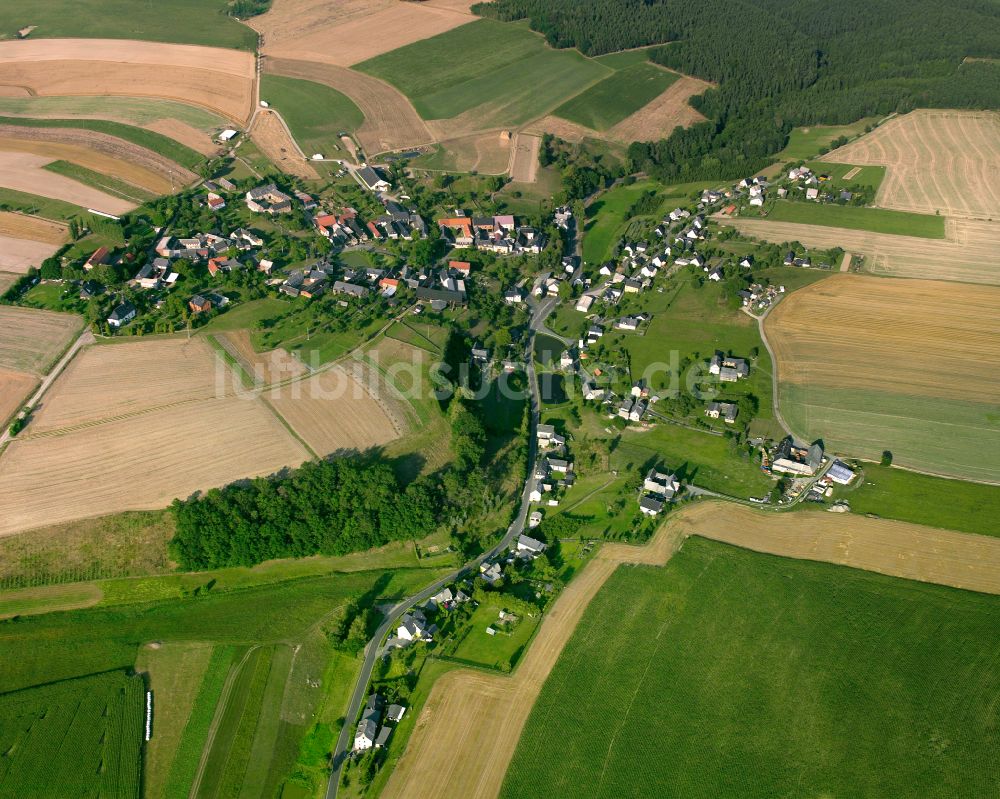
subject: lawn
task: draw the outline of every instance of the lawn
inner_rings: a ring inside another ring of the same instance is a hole
[[[995,642],[1000,634],[1000,598],[903,580],[826,564],[782,559],[692,537],[665,567],[620,566],[592,601],[545,684],[527,722],[501,790],[501,799],[560,796],[589,797],[681,796],[690,799],[724,797],[924,797],[928,799],[977,799],[994,793],[1000,771],[994,754],[999,744],[995,697],[1000,693]]]
[[[587,208],[587,220],[584,227],[583,250],[583,258],[588,264],[598,265],[609,259],[620,235],[628,211],[644,192],[651,190],[661,190],[661,185],[647,179],[627,185],[621,184],[604,193]]]
[[[120,138],[164,156],[189,169],[195,169],[205,161],[205,157],[196,151],[163,134],[124,123],[100,119],[32,119],[21,117],[0,117],[0,124],[27,127],[62,128],[86,129]]]
[[[476,108],[476,127],[515,126],[546,114],[566,100],[610,74],[611,70],[574,50],[556,50],[547,46],[543,38],[523,25],[481,19],[357,64],[354,68],[385,80],[398,88],[412,100],[419,114],[427,120],[451,118]]]
[[[960,478],[995,482],[1000,481],[1000,432],[995,404],[900,394],[876,386],[869,390],[831,388],[780,383],[780,401],[782,414],[793,430],[811,440],[822,438],[829,450],[878,461],[883,450],[891,450],[896,464],[924,471]]]
[[[540,611],[533,617],[521,615],[512,627],[499,620],[499,613],[505,609],[500,596],[496,601],[485,602],[477,608],[470,619],[468,631],[451,654],[453,658],[489,668],[495,668],[507,671],[518,662],[541,619]],[[491,635],[486,632],[487,628],[495,629],[495,634]]]
[[[838,489],[837,496],[848,500],[853,511],[964,532],[1000,536],[1000,487],[935,477],[871,463],[862,464],[865,480],[855,488]]]
[[[142,678],[115,671],[0,695],[0,744],[4,753],[0,763],[0,793],[12,797],[102,796],[111,799],[135,799],[140,794],[143,732],[145,721],[145,692]]]
[[[864,166],[858,167],[848,164],[817,161],[812,161],[805,164],[818,175],[828,175],[830,180],[825,185],[832,186],[863,185],[877,191],[886,173],[886,168],[882,166]],[[858,171],[849,179],[845,180],[844,176],[857,169]]]
[[[768,220],[776,221],[837,227],[881,233],[940,239],[945,238],[945,219],[941,216],[867,207],[844,206],[806,202],[776,201],[768,214]]]
[[[28,307],[59,312],[74,312],[80,310],[79,290],[72,286],[59,283],[40,282],[30,289],[18,300],[18,304]]]
[[[317,153],[330,157],[344,148],[340,140],[340,132],[353,133],[364,121],[364,115],[348,97],[330,87],[310,81],[267,74],[263,74],[261,81],[261,96],[282,114],[294,137],[307,156]]]
[[[823,148],[828,148],[832,141],[842,136],[855,137],[864,133],[866,126],[875,122],[875,117],[861,119],[853,124],[830,126],[819,125],[793,129],[785,148],[775,156],[776,160],[782,163],[808,159],[817,157]]]
[[[619,70],[561,105],[554,111],[555,115],[598,131],[603,131],[613,126],[644,106],[664,91],[681,76],[657,67],[650,63],[638,63]]]
[[[136,0],[47,0],[43,3],[33,4],[30,15],[25,16],[24,7],[20,2],[0,4],[0,29],[10,36],[26,24],[39,26],[31,34],[31,38],[96,38],[129,39],[211,46],[237,49],[252,50],[258,41],[256,33],[225,13],[230,4],[225,0],[169,0],[157,6],[155,14],[148,8],[137,8]]]

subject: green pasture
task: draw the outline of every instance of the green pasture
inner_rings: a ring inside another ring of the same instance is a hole
[[[664,91],[681,76],[657,67],[650,63],[637,63],[620,69],[561,105],[554,111],[555,115],[592,129],[603,131],[613,126],[644,106]]]
[[[518,662],[541,619],[540,612],[531,617],[518,613],[519,618],[513,628],[509,628],[499,621],[499,612],[504,609],[502,601],[484,603],[477,608],[470,619],[468,631],[451,654],[454,658],[490,668],[505,670]],[[491,635],[486,632],[488,626],[495,630],[495,634]]]
[[[15,115],[34,118],[48,117],[65,119],[78,117],[83,118],[111,119],[135,126],[142,126],[164,120],[178,120],[210,135],[230,125],[225,119],[201,107],[164,99],[104,96],[39,96],[33,97],[0,97],[0,115]]]
[[[344,149],[339,136],[340,132],[353,133],[364,121],[364,115],[347,96],[327,86],[310,81],[268,74],[263,74],[261,80],[261,96],[281,113],[298,144],[309,157],[316,152],[329,157],[334,153]]]
[[[829,181],[825,186],[835,186],[860,185],[869,187],[877,191],[886,173],[886,168],[882,166],[863,166],[857,167],[853,165],[819,161],[813,161],[806,164],[816,175],[828,175]],[[856,169],[860,170],[849,179],[843,177]]]
[[[776,221],[864,230],[879,233],[921,237],[935,239],[945,239],[945,218],[940,216],[876,208],[847,206],[809,202],[776,201],[767,216],[770,221]]]
[[[620,566],[590,604],[546,682],[526,724],[500,793],[501,798],[682,796],[688,799],[727,797],[860,797],[919,796],[931,799],[973,799],[992,794],[1000,773],[994,754],[1000,741],[995,698],[1000,691],[995,642],[1000,631],[1000,598],[903,580],[827,564],[784,559],[691,537],[665,567]]]
[[[794,128],[784,149],[775,156],[776,160],[783,163],[814,158],[820,155],[821,149],[826,148],[836,139],[845,136],[853,138],[863,133],[866,126],[875,122],[876,118],[868,117],[847,125],[817,125],[806,127]]]

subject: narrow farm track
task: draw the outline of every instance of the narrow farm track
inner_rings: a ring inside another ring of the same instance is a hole
[[[546,616],[518,669],[510,677],[460,669],[446,674],[434,685],[407,747],[382,794],[382,799],[443,799],[455,796],[472,799],[496,799],[526,720],[544,682],[590,602],[616,568],[624,564],[664,565],[688,536],[695,535],[771,554],[840,564],[894,576],[1000,595],[1000,539],[964,534],[905,523],[841,514],[768,514],[730,503],[710,501],[689,506],[670,517],[646,547],[608,543],[565,589]]]
[[[20,436],[18,440],[25,441],[61,436],[107,424],[134,418],[194,403],[205,403],[214,402],[216,398],[208,397],[195,397],[170,403],[140,409],[127,413],[123,413],[91,420],[74,425],[34,433],[30,433]]]

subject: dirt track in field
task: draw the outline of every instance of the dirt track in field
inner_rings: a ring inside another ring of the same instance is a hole
[[[368,155],[430,143],[434,137],[409,100],[395,88],[376,78],[336,65],[273,57],[263,61],[264,72],[312,81],[326,85],[348,96],[364,114],[365,121],[355,134]]]
[[[496,799],[526,719],[545,681],[590,601],[621,563],[664,565],[686,536],[698,535],[762,552],[847,565],[885,574],[1000,594],[1000,539],[974,536],[904,523],[841,514],[773,514],[725,503],[708,502],[690,506],[670,518],[645,548],[618,544],[604,545],[594,560],[578,574],[552,606],[514,674],[509,677],[459,669],[445,674],[435,683],[407,746],[380,799],[442,799],[456,795],[468,799]]]
[[[823,226],[781,222],[750,218],[718,219],[721,224],[734,227],[745,234],[778,243],[798,241],[809,247],[823,248],[840,247],[853,253],[865,255],[865,271],[894,277],[925,278],[983,284],[1000,285],[1000,260],[996,255],[1000,248],[1000,221],[991,222],[959,219],[946,219],[946,238],[942,240],[879,233]]]
[[[254,61],[251,53],[227,49],[123,40],[31,39],[0,42],[0,87],[12,87],[15,92],[41,96],[78,95],[86,96],[103,95],[165,98],[202,106],[237,121],[245,121],[251,113],[253,100]]]
[[[804,385],[866,389],[882,384],[891,370],[893,391],[914,396],[962,399],[973,397],[979,402],[1000,403],[1000,288],[923,280],[893,280],[861,275],[837,274],[797,291],[783,300],[767,318],[766,330],[777,359],[782,382]]]
[[[121,199],[60,175],[47,171],[42,167],[56,159],[22,152],[9,152],[0,150],[0,186],[45,197],[62,200],[79,206],[117,215],[127,213],[139,204]]]
[[[155,194],[166,194],[196,180],[197,175],[155,152],[115,137],[88,130],[67,128],[36,128],[0,125],[0,149],[50,156],[55,160],[66,160],[102,174],[110,175]]]
[[[264,111],[256,116],[249,134],[252,140],[273,163],[284,172],[308,180],[319,180],[319,175],[313,166],[303,158],[282,121],[274,112]]]
[[[517,134],[516,143],[510,170],[512,180],[525,183],[534,183],[537,178],[537,173],[539,162],[538,158],[541,141],[541,137],[523,133]]]
[[[263,53],[268,56],[296,59],[343,66],[349,66],[475,20],[468,10],[471,3],[467,0],[426,0],[422,2],[397,2],[393,0],[342,0],[334,4],[326,0],[277,0],[268,13],[248,20],[248,24],[263,34]]]
[[[887,174],[879,189],[875,204],[888,208],[975,218],[997,218],[1000,213],[1000,114],[992,112],[917,110],[903,116],[893,118],[872,132],[826,155],[822,160],[859,165],[886,165]]]

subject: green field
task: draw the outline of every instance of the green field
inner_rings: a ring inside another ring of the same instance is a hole
[[[648,47],[622,51],[600,56],[597,56],[593,59],[598,62],[614,69],[624,69],[634,65],[648,62],[653,47]]]
[[[611,257],[613,247],[617,244],[628,210],[644,192],[651,190],[661,190],[661,185],[653,181],[648,180],[634,182],[630,185],[620,184],[604,193],[587,207],[587,220],[584,226],[583,258],[588,264],[599,265]]]
[[[613,126],[644,106],[664,91],[681,76],[657,67],[650,63],[638,63],[623,68],[559,106],[553,113],[557,116],[598,131],[603,131]]]
[[[58,160],[44,165],[44,169],[101,190],[107,193],[139,204],[156,198],[155,194],[118,178],[98,172],[68,161]]]
[[[114,671],[0,695],[0,794],[11,797],[46,797],[97,796],[113,799],[138,799],[140,793],[142,748],[145,720],[145,688],[141,678]]]
[[[692,799],[726,797],[923,797],[927,799],[976,799],[993,794],[1000,775],[996,697],[1000,692],[995,642],[1000,634],[1000,598],[907,581],[831,565],[777,558],[692,537],[664,568],[621,565],[592,601],[545,684],[524,729],[500,794],[502,799],[672,796]]]
[[[160,133],[114,121],[99,119],[31,119],[20,117],[0,117],[0,124],[28,127],[57,128],[76,128],[90,130],[117,137],[160,154],[189,169],[193,169],[203,163],[205,159],[200,153]]]
[[[32,6],[31,13],[26,15],[24,6],[15,2],[0,3],[0,31],[4,38],[12,38],[22,26],[29,24],[39,26],[30,34],[32,38],[97,38],[130,39],[200,45],[249,50],[256,46],[257,36],[255,32],[224,13],[230,4],[224,0],[169,0],[157,6],[156,13],[137,7],[135,0],[86,0],[74,2],[70,0],[48,0]]]
[[[940,216],[876,208],[845,206],[807,202],[776,201],[768,214],[768,220],[776,221],[827,226],[869,231],[879,233],[912,236],[942,240],[945,236],[945,218]]]
[[[810,440],[822,437],[828,449],[878,461],[886,448],[894,454],[894,463],[923,471],[965,479],[1000,482],[1000,417],[994,404],[903,395],[884,390],[839,389],[780,383],[781,413],[794,431]]]
[[[856,167],[850,164],[844,164],[819,161],[812,161],[805,164],[817,174],[829,176],[829,183],[824,185],[837,187],[851,185],[863,185],[877,191],[886,173],[886,168],[882,166],[866,166]],[[844,180],[844,176],[856,168],[860,170],[848,180]]]
[[[63,201],[6,188],[0,187],[0,209],[7,210],[16,210],[54,220],[67,220],[72,218],[91,217],[85,208]]]
[[[171,100],[105,96],[90,97],[80,96],[55,96],[51,97],[0,98],[0,114],[39,118],[44,117],[66,118],[75,117],[111,118],[126,124],[141,126],[167,119],[180,121],[206,133],[214,133],[229,125],[224,118],[200,107]]]
[[[862,119],[852,124],[831,126],[820,125],[792,129],[787,146],[775,156],[776,160],[783,163],[814,158],[820,154],[821,149],[829,147],[832,141],[842,136],[855,137],[863,133],[866,126],[875,122],[876,118],[872,117]]]
[[[485,602],[476,609],[469,622],[469,629],[451,655],[456,659],[490,668],[498,668],[505,671],[517,663],[541,619],[540,611],[533,618],[522,615],[516,625],[510,630],[505,629],[498,621],[499,612],[505,609],[500,596],[496,602]],[[492,626],[496,631],[495,635],[489,635],[485,629]]]
[[[864,482],[855,487],[837,489],[837,496],[849,500],[853,512],[870,514],[936,527],[972,533],[1000,536],[1000,487],[934,477],[872,463],[863,463]]]
[[[308,157],[317,152],[328,157],[344,148],[338,135],[342,132],[353,133],[364,121],[364,115],[348,97],[330,87],[310,81],[265,74],[261,77],[261,96],[282,114],[294,137]]]
[[[610,69],[572,50],[555,50],[547,46],[541,36],[532,32],[526,26],[482,19],[362,62],[353,68],[385,80],[397,87],[412,100],[419,114],[427,120],[450,118],[474,109],[478,128],[522,124],[547,113],[569,98],[611,73]]]

